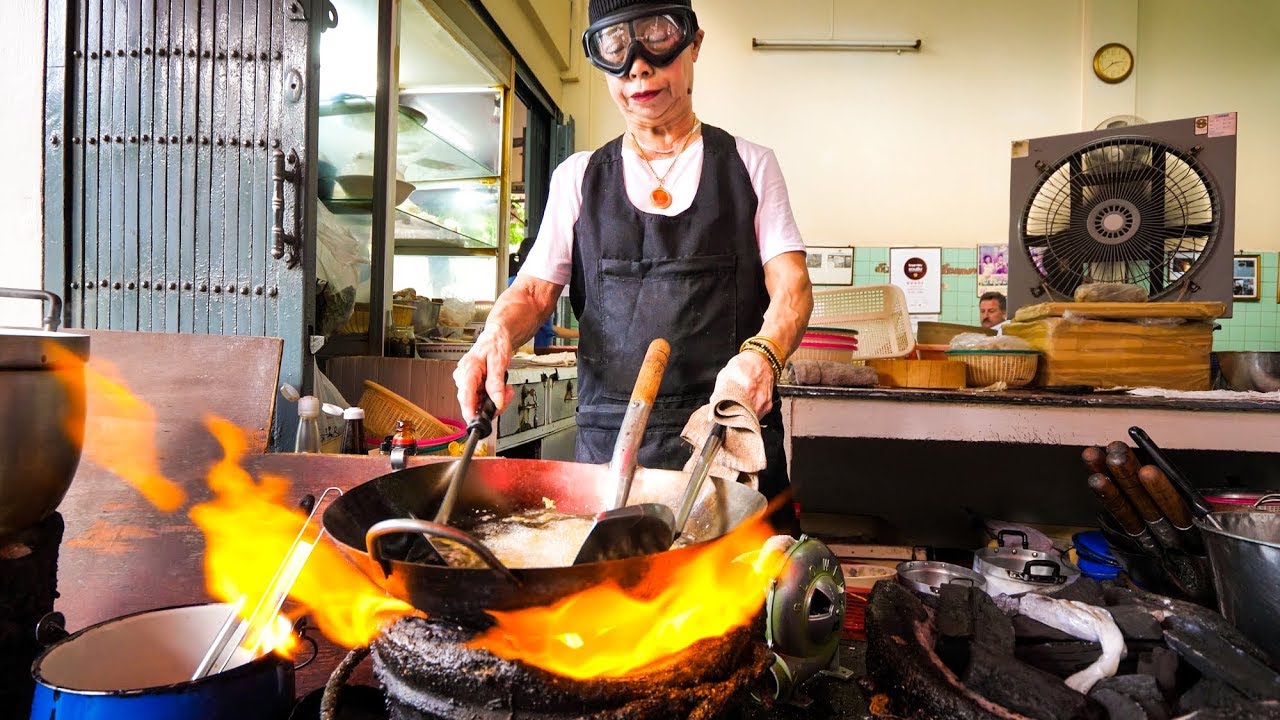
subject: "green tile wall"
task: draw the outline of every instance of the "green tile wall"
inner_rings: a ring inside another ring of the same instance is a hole
[[[1280,254],[1273,252],[1261,252],[1261,281],[1260,299],[1255,302],[1235,302],[1233,317],[1220,320],[1222,329],[1215,333],[1214,349],[1222,351],[1241,350],[1280,351],[1280,308],[1277,281],[1280,270]],[[976,325],[979,321],[976,279],[977,260],[975,250],[968,248],[943,248],[943,262],[953,274],[943,274],[941,321]],[[878,268],[887,265],[889,254],[888,247],[856,248],[854,259],[854,285],[888,284],[889,278],[887,270],[881,272]]]

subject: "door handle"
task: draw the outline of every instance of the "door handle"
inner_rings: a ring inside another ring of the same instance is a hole
[[[297,211],[301,203],[302,173],[301,162],[295,151],[291,149],[287,158],[282,150],[277,149],[273,153],[273,189],[272,204],[274,213],[272,258],[284,260],[287,268],[292,269],[300,264],[302,256],[301,214]],[[294,185],[296,202],[294,216],[296,232],[291,234],[284,231],[284,186],[286,182]]]

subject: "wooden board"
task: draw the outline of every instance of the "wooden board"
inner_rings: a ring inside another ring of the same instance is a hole
[[[966,365],[962,362],[942,360],[875,359],[866,362],[876,370],[879,384],[886,387],[909,388],[957,389],[966,387]]]
[[[172,444],[175,451],[197,452],[192,443],[205,445],[210,453],[219,447],[203,427],[206,412],[228,420],[252,435],[251,452],[267,451],[276,398],[283,342],[280,338],[97,330],[75,330],[91,337],[89,367],[123,382],[132,394],[143,399],[154,410],[157,430],[156,441],[162,455]],[[90,396],[87,408],[90,431],[95,418],[103,417],[103,406]],[[93,432],[86,433],[86,446],[91,446],[95,440]]]
[[[1210,320],[1220,317],[1226,312],[1226,305],[1220,302],[1159,302],[1137,303],[1109,302],[1083,303],[1067,302],[1051,302],[1020,308],[1013,319],[1020,322],[1027,322],[1046,317],[1061,317],[1068,312],[1076,313],[1094,319],[1176,318]]]

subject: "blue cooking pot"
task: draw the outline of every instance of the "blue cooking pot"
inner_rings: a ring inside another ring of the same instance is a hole
[[[90,626],[50,646],[35,661],[32,671],[36,685],[30,720],[212,720],[223,717],[238,720],[279,720],[287,717],[294,699],[294,664],[273,654],[250,660],[247,653],[233,659],[226,670],[194,682],[189,679],[232,609],[229,604],[201,604],[141,612]]]

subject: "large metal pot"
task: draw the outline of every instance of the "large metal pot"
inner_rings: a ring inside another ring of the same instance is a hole
[[[465,622],[485,622],[484,612],[544,605],[608,579],[630,588],[642,579],[662,585],[661,579],[677,570],[695,550],[693,546],[642,557],[564,567],[512,569],[509,574],[485,569],[455,568],[405,560],[424,539],[419,534],[389,533],[367,538],[370,528],[384,520],[434,517],[456,463],[439,463],[405,469],[371,480],[345,493],[325,510],[324,525],[345,552],[389,592],[433,616],[442,616]],[[526,509],[544,507],[544,499],[554,501],[557,510],[574,514],[595,514],[612,506],[616,480],[605,467],[578,463],[480,457],[472,463],[458,499],[454,517],[485,510],[501,517]],[[722,536],[748,518],[764,513],[766,498],[748,486],[712,476],[706,479],[684,533],[698,544]],[[629,504],[659,502],[676,510],[689,477],[682,472],[639,468],[634,477]]]
[[[1280,580],[1280,514],[1259,510],[1246,511],[1214,512],[1203,518],[1194,518],[1193,523],[1200,529],[1211,562],[1220,611],[1226,619],[1270,654],[1273,659],[1280,660],[1280,625],[1276,620],[1280,615],[1280,596],[1275,592]]]
[[[0,288],[0,297],[39,299],[48,303],[42,329],[0,328],[0,538],[40,522],[57,508],[72,481],[80,458],[85,419],[84,363],[89,357],[89,336],[57,331],[63,303],[56,295],[42,291]]]
[[[238,720],[277,720],[286,716],[294,702],[294,662],[270,654],[252,660],[242,651],[228,669],[193,682],[190,677],[231,611],[229,604],[203,604],[148,611],[110,620],[82,630],[52,645],[37,659],[31,670],[37,683],[30,720],[89,718],[96,720],[213,720],[232,717]]]

